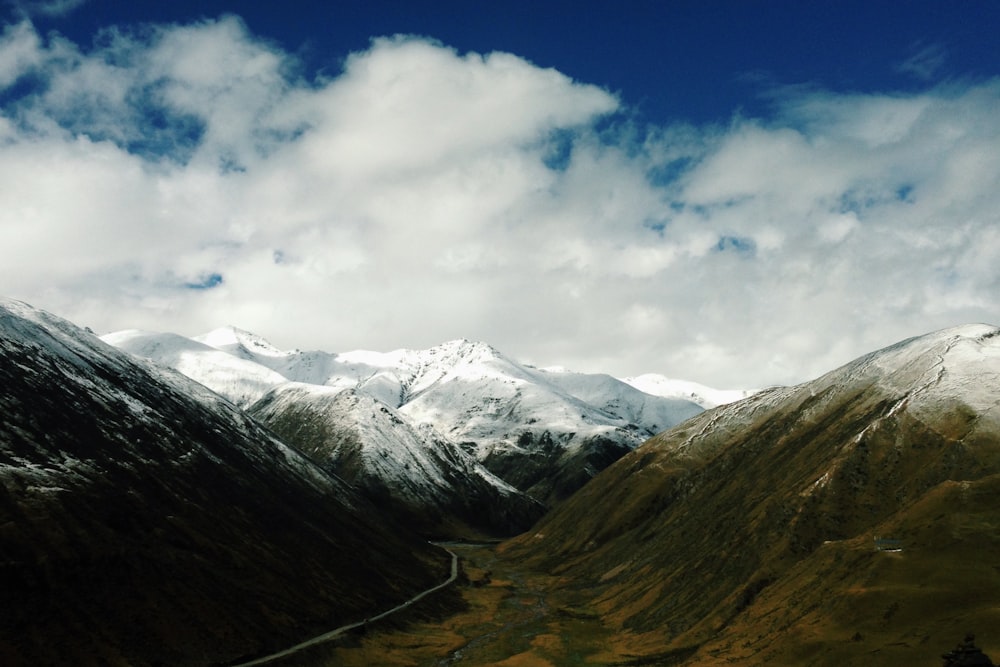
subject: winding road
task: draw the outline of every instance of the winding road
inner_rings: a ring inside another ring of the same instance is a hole
[[[444,582],[427,589],[398,605],[377,615],[369,617],[362,621],[349,624],[339,627],[317,636],[284,650],[243,663],[240,663],[234,667],[247,667],[264,664],[289,656],[307,648],[326,642],[354,629],[387,617],[404,609],[427,596],[453,583],[458,578],[458,564],[459,560],[457,554],[442,545],[436,545],[449,553],[452,558],[450,576]]]

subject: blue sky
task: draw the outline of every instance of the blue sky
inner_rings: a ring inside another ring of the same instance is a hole
[[[844,0],[837,2],[804,2],[800,0],[660,1],[652,0],[582,3],[573,0],[481,2],[463,0],[417,1],[340,0],[333,2],[239,2],[212,0],[137,1],[89,0],[71,9],[75,3],[59,0],[50,4],[68,9],[52,17],[35,9],[47,3],[6,3],[5,18],[12,21],[28,10],[41,31],[56,30],[84,46],[107,26],[149,23],[184,23],[231,13],[240,16],[253,34],[269,39],[300,58],[306,77],[337,73],[346,54],[365,49],[372,37],[399,34],[425,35],[464,52],[508,51],[543,67],[553,67],[575,79],[604,87],[620,95],[634,112],[651,121],[727,122],[733,113],[766,114],[771,87],[804,85],[849,92],[917,91],[930,80],[995,76],[1000,68],[995,32],[1000,25],[1000,4],[981,0],[958,3],[922,0],[910,2]]]
[[[0,9],[0,282],[8,293],[100,331],[136,327],[193,335],[227,323],[253,330],[281,346],[334,350],[424,347],[460,336],[485,340],[519,360],[622,375],[655,372],[726,388],[801,381],[900,338],[967,321],[1000,321],[1000,182],[1000,2],[660,2],[578,3],[360,2],[300,3],[5,1]]]

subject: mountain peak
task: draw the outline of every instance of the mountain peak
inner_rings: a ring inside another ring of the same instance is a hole
[[[455,366],[461,364],[474,364],[498,360],[508,360],[501,352],[492,346],[482,341],[473,341],[463,338],[448,341],[428,349],[425,354],[435,363]]]
[[[475,341],[464,338],[460,338],[444,342],[429,349],[433,351],[437,350],[451,352],[480,352],[489,353],[496,356],[500,356],[500,352],[490,345],[482,341]]]
[[[193,338],[195,340],[220,350],[230,352],[237,352],[241,350],[252,355],[258,355],[272,357],[282,357],[287,355],[288,353],[279,349],[264,338],[253,333],[234,326],[228,325]]]
[[[1000,334],[1000,327],[985,323],[969,323],[944,329],[936,333],[940,335],[945,335],[966,338],[974,338],[978,340],[982,340],[993,337]]]
[[[986,372],[988,366],[982,363],[984,356],[992,358],[1000,354],[1000,327],[984,324],[967,324],[944,329],[908,339],[869,354],[839,369],[832,371],[828,375],[847,373],[853,375],[863,372],[873,363],[885,373],[912,373],[947,372],[972,377]]]

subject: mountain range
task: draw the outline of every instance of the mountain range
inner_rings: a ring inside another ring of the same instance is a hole
[[[100,338],[55,316],[12,300],[0,300],[0,579],[10,601],[0,609],[0,664],[232,665],[384,612],[441,583],[449,575],[451,556],[426,538],[519,535],[497,546],[492,561],[516,576],[492,582],[488,569],[462,579],[437,614],[453,614],[441,627],[453,637],[464,613],[474,629],[484,622],[472,600],[500,599],[528,576],[550,588],[510,599],[530,602],[530,624],[500,625],[474,640],[503,647],[514,632],[522,664],[559,664],[562,659],[633,665],[925,665],[969,632],[988,653],[999,655],[1000,545],[1000,328],[977,323],[926,334],[873,352],[807,383],[733,395],[648,376],[625,380],[519,365],[486,344],[457,340],[425,351],[327,353],[278,350],[257,336],[228,327],[197,338],[129,331]],[[593,657],[551,632],[578,622],[608,638]],[[423,645],[402,620],[408,646]]]
[[[449,525],[463,525],[480,532],[511,535],[528,528],[547,507],[567,497],[602,469],[652,435],[704,410],[690,397],[651,395],[611,376],[539,369],[515,362],[485,343],[456,340],[425,350],[399,350],[387,353],[359,351],[336,354],[318,351],[281,351],[259,336],[230,326],[191,339],[168,333],[125,331],[105,335],[104,340],[126,351],[172,367],[238,403],[295,447],[312,453],[327,470],[361,482],[370,493],[426,524],[431,533],[440,534]]]

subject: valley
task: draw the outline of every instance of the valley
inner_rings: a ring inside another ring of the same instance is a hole
[[[406,611],[428,596],[452,585],[457,581],[459,570],[459,556],[447,546],[437,545],[450,555],[451,559],[448,577],[443,582],[426,589],[390,608],[368,617],[339,627],[297,644],[289,648],[239,664],[235,667],[249,667],[265,664],[272,664],[290,659],[298,659],[315,647],[323,646],[352,631],[365,632],[384,619]]]
[[[793,575],[813,581],[814,590],[805,594],[789,581],[772,589],[755,612],[720,630],[716,638],[700,645],[676,646],[669,641],[669,632],[640,635],[618,629],[616,615],[605,615],[607,586],[588,589],[564,576],[547,573],[511,555],[507,544],[449,545],[462,558],[459,582],[443,600],[427,600],[389,621],[369,624],[362,632],[354,632],[287,659],[266,663],[278,666],[433,667],[494,665],[508,667],[555,667],[581,665],[652,666],[689,665],[780,665],[784,666],[864,664],[879,667],[938,664],[937,656],[951,648],[972,628],[980,628],[978,645],[993,656],[1000,652],[991,624],[997,620],[993,605],[1000,595],[1000,576],[994,568],[954,568],[955,553],[911,541],[903,552],[877,552],[868,539],[826,545],[811,564]],[[968,590],[971,577],[981,586],[974,599],[955,591]],[[862,584],[842,585],[856,570]],[[773,641],[792,628],[792,641]]]
[[[693,665],[798,666],[929,664],[971,632],[987,654],[1000,651],[1000,348],[1000,329],[986,325],[959,326],[901,341],[799,385],[766,389],[708,410],[656,399],[607,376],[585,376],[520,367],[487,346],[460,341],[429,351],[337,356],[281,352],[246,334],[213,337],[219,348],[172,336],[125,336],[148,351],[166,352],[185,373],[114,347],[66,321],[17,301],[0,301],[0,483],[0,582],[20,601],[0,613],[0,659],[4,664],[227,665]],[[695,414],[641,442],[639,435],[680,407]],[[303,383],[290,367],[315,374],[324,384]],[[228,392],[229,398],[192,379],[190,372]],[[497,467],[496,452],[520,452]]]
[[[362,664],[375,658],[402,665],[772,665],[799,666],[930,664],[970,632],[987,653],[1000,654],[995,628],[1000,627],[1000,406],[995,387],[1000,376],[1000,331],[975,324],[914,338],[868,355],[803,385],[769,389],[742,401],[710,410],[653,438],[612,465],[523,534],[491,549],[466,554],[467,584],[461,591],[464,604],[454,614],[401,628],[375,631],[316,664]]]
[[[601,621],[598,613],[586,604],[585,597],[562,586],[558,578],[538,572],[502,555],[502,544],[453,544],[448,547],[460,555],[463,570],[452,601],[453,611],[415,607],[409,619],[399,619],[396,624],[372,624],[364,634],[357,634],[315,650],[311,656],[298,656],[300,661],[276,664],[338,665],[363,667],[375,664],[390,666],[435,667],[485,665],[532,666],[606,664],[629,658],[609,652],[610,634]]]
[[[817,2],[447,2],[375,0],[347,2],[0,0],[0,667],[1000,667],[1000,47],[1000,0]]]

